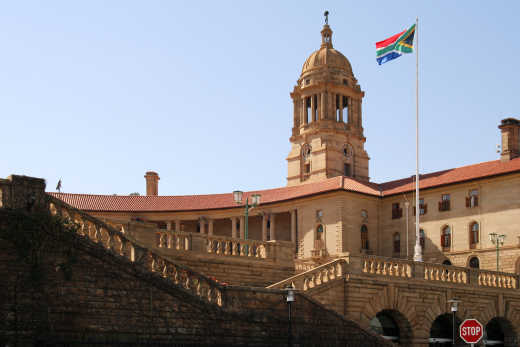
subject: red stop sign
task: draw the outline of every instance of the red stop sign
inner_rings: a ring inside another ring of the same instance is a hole
[[[478,320],[474,319],[467,319],[460,325],[459,330],[460,336],[463,341],[467,343],[473,344],[479,342],[482,337],[484,333],[482,324]]]

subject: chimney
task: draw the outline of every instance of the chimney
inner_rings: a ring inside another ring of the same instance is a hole
[[[501,121],[499,128],[501,131],[501,161],[507,161],[515,158],[520,156],[520,120],[513,118],[506,118]]]
[[[152,196],[157,196],[158,194],[158,187],[159,175],[155,172],[151,171],[147,171],[145,175],[146,183],[146,195],[149,196],[154,195]]]

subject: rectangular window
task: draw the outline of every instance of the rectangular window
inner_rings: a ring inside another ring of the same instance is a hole
[[[344,176],[351,177],[351,168],[350,164],[345,163],[344,166]]]
[[[305,174],[309,174],[310,172],[310,163],[308,163],[304,165],[304,172]]]
[[[420,198],[422,199],[419,199],[419,205],[420,215],[422,215],[426,214],[427,207],[426,206],[424,202],[424,198]]]
[[[392,219],[397,219],[402,217],[402,208],[400,208],[400,204],[398,203],[393,203],[392,206]]]
[[[478,207],[478,201],[479,193],[478,189],[473,189],[469,191],[469,195],[470,196],[466,197],[466,207],[471,208]]]
[[[439,211],[449,211],[450,209],[450,194],[442,194],[441,199],[441,200],[439,203]]]

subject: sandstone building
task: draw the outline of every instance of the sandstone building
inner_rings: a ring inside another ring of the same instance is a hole
[[[53,199],[86,213],[121,231],[133,241],[171,260],[176,261],[227,284],[279,288],[283,285],[292,284],[326,306],[401,345],[424,346],[444,341],[450,328],[447,301],[456,295],[463,299],[461,315],[479,316],[488,329],[487,342],[510,346],[516,345],[520,319],[520,296],[517,292],[520,269],[520,121],[513,118],[504,119],[499,126],[502,137],[500,158],[494,161],[420,175],[420,206],[416,210],[413,177],[382,183],[370,182],[369,157],[364,147],[362,100],[364,95],[347,58],[333,47],[332,29],[326,23],[321,32],[321,47],[307,58],[297,83],[290,95],[294,106],[293,124],[287,161],[287,186],[268,190],[245,192],[241,202],[260,193],[260,204],[251,210],[246,222],[243,204],[237,204],[232,194],[177,196],[158,195],[159,174],[151,171],[145,174],[147,196],[128,196],[50,193]],[[414,214],[420,213],[420,243],[425,264],[412,262],[415,235]],[[506,235],[500,250],[500,272],[492,272],[497,269],[496,248],[488,236],[493,233]],[[368,279],[372,273],[377,279]]]

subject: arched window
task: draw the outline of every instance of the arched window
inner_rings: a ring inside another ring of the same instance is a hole
[[[470,241],[470,247],[472,248],[476,247],[474,246],[479,243],[479,224],[476,222],[472,222],[469,229],[470,233],[469,237]]]
[[[423,229],[420,229],[419,234],[420,232],[420,245],[423,251],[424,251],[425,247],[425,234]]]
[[[322,224],[319,224],[316,229],[316,233],[315,238],[316,236],[315,243],[315,250],[320,250],[325,248],[324,245],[324,229]]]
[[[451,230],[449,226],[444,226],[441,233],[441,245],[444,251],[449,250],[451,245]]]
[[[476,257],[471,257],[469,261],[469,267],[472,268],[479,269],[480,265],[479,263],[479,259]]]
[[[368,250],[369,248],[368,233],[368,229],[366,225],[362,225],[360,235],[361,233],[361,248],[364,250]]]
[[[316,240],[323,240],[323,225],[319,224],[316,230]]]
[[[393,237],[393,252],[396,253],[400,253],[400,234],[396,232]]]

